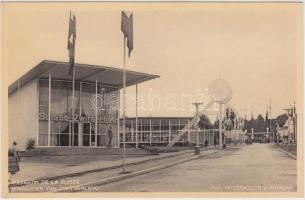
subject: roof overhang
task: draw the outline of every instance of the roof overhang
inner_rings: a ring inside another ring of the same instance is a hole
[[[111,67],[94,65],[84,64],[75,63],[75,80],[78,81],[90,82],[95,83],[96,81],[100,84],[115,87],[119,89],[123,87],[123,69]],[[71,75],[69,75],[69,63],[57,61],[44,60],[41,62],[25,74],[9,86],[8,93],[10,94],[18,89],[18,80],[19,82],[19,88],[26,84],[32,80],[39,78],[47,78],[51,75],[52,79],[65,80],[71,80]],[[126,87],[133,85],[159,77],[158,75],[155,75],[138,72],[126,70]]]

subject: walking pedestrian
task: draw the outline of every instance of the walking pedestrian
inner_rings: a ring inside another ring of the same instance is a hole
[[[13,153],[15,157],[16,157],[18,162],[20,162],[20,158],[19,151],[17,144],[18,143],[14,141],[13,144]]]
[[[109,126],[108,133],[108,144],[107,148],[110,148],[111,147],[112,137],[113,136],[112,133],[112,128],[113,127]]]

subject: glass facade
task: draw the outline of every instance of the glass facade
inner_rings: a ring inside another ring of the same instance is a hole
[[[179,133],[188,123],[192,118],[180,117],[182,118],[172,117],[159,117],[161,118],[153,117],[149,118],[145,117],[139,117],[137,124],[138,140],[136,141],[136,118],[126,118],[126,135],[125,139],[126,143],[130,146],[136,146],[136,142],[139,145],[162,146],[166,145],[176,137]],[[201,145],[214,146],[219,144],[219,129],[201,129],[198,131],[199,137],[199,144]],[[177,145],[193,144],[194,146],[197,142],[197,130],[193,128],[190,128],[182,135],[177,143]],[[236,131],[223,132],[223,138],[224,142],[229,145],[233,142],[242,142],[244,137],[244,133],[240,130],[234,130]],[[122,119],[120,125],[121,143],[123,143],[122,126]]]
[[[118,140],[117,136],[118,122],[119,92],[118,88],[102,85],[95,83],[91,83],[75,81],[74,104],[74,120],[72,120],[72,112],[73,108],[72,103],[72,82],[65,80],[40,79],[38,80],[39,100],[39,109],[38,118],[39,122],[38,126],[38,146],[82,146],[105,147],[110,144],[110,146],[118,146]]]
[[[138,144],[161,145],[167,145],[179,132],[181,130],[186,126],[191,118],[138,118],[137,126],[138,134],[138,141],[137,139]],[[135,145],[136,141],[136,118],[130,118],[126,120],[126,135],[125,140],[127,144],[131,145]],[[204,144],[207,139],[209,145],[214,145],[216,138],[217,138],[218,130],[211,129],[207,130],[202,130],[199,132],[200,138],[200,144]],[[179,142],[180,144],[189,143],[194,143],[196,140],[196,130],[190,129],[187,134],[185,134],[181,137]],[[122,119],[120,123],[121,125],[120,130],[121,138],[121,144],[123,142],[122,127]]]

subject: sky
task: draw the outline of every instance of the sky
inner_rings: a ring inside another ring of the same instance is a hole
[[[196,101],[196,95],[204,93],[210,82],[220,78],[226,80],[231,86],[233,93],[230,103],[240,115],[250,117],[252,109],[254,116],[261,114],[265,116],[267,105],[271,101],[272,117],[285,113],[283,109],[292,106],[297,97],[300,81],[302,32],[302,8],[300,3],[192,3],[185,4],[179,3],[145,3],[139,4],[104,3],[4,3],[3,8],[2,38],[3,52],[4,82],[10,84],[44,59],[63,61],[68,61],[67,42],[69,12],[71,9],[77,18],[76,63],[92,64],[122,68],[123,62],[123,35],[120,29],[121,10],[128,10],[133,12],[134,36],[134,48],[129,59],[127,57],[127,69],[159,75],[161,77],[138,85],[139,101],[138,116],[192,116],[194,112],[192,101]],[[135,105],[134,101],[135,87],[127,88],[127,116],[135,116]]]

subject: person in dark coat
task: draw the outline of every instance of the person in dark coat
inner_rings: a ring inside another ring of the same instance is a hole
[[[205,147],[209,146],[208,145],[208,141],[206,139],[205,141]]]
[[[113,137],[112,130],[111,126],[109,126],[108,133],[108,142],[109,140],[107,148],[110,148],[111,147],[112,137]]]

